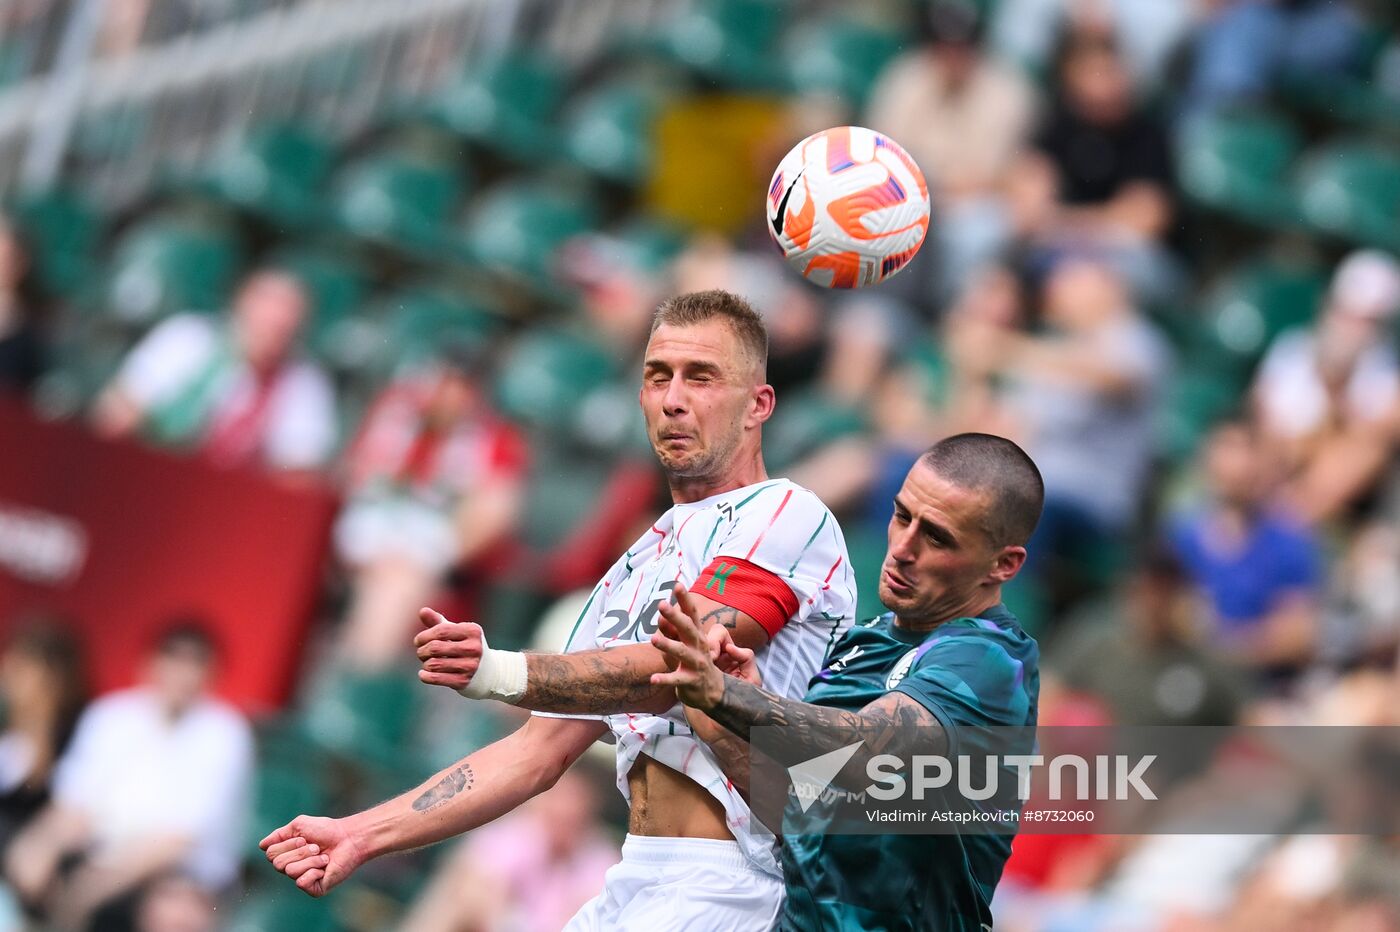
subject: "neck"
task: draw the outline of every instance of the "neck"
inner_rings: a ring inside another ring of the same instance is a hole
[[[986,592],[980,593],[952,610],[938,609],[932,612],[918,616],[896,615],[894,624],[898,627],[905,630],[917,632],[931,631],[949,621],[965,617],[981,617],[987,610],[1001,603],[1000,585]]]
[[[766,480],[768,476],[760,453],[756,451],[750,456],[743,456],[729,464],[724,472],[711,476],[696,477],[668,476],[668,482],[674,504],[691,503]]]

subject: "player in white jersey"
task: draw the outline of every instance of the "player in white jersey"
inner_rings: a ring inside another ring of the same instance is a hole
[[[618,782],[631,807],[622,862],[609,872],[604,891],[575,917],[571,929],[768,928],[781,906],[783,884],[771,844],[748,823],[749,807],[725,779],[711,750],[694,737],[673,689],[652,686],[650,677],[667,669],[665,657],[650,643],[661,606],[678,586],[690,592],[706,631],[722,625],[737,657],[755,649],[765,684],[800,698],[829,646],[850,625],[856,590],[840,529],[826,507],[809,491],[765,473],[760,430],[773,411],[773,391],[764,381],[767,341],[760,319],[741,298],[714,291],[678,296],[658,308],[646,354],[640,398],[650,438],[676,502],[598,582],[562,654],[520,654],[489,649],[478,624],[452,622],[425,608],[418,643],[422,681],[537,711],[521,729],[448,768],[415,790],[342,820],[301,816],[264,838],[262,845],[273,865],[312,895],[322,895],[371,857],[444,839],[487,822],[549,787],[593,741],[610,733],[618,746]]]

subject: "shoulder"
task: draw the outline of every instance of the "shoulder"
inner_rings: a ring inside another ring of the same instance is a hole
[[[181,313],[170,317],[153,328],[142,341],[142,345],[180,346],[192,349],[212,346],[217,337],[217,326],[208,316],[192,313]]]
[[[246,717],[232,705],[221,699],[211,697],[202,701],[195,709],[201,729],[206,729],[216,734],[224,741],[236,741],[242,744],[250,744],[252,739],[252,729]]]

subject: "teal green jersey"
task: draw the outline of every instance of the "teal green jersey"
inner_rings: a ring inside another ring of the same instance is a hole
[[[788,895],[779,928],[786,930],[926,930],[979,932],[991,927],[990,901],[1011,847],[1011,836],[972,831],[962,834],[786,835],[782,855]],[[830,650],[823,669],[811,680],[805,702],[856,711],[895,689],[927,708],[946,729],[949,743],[944,756],[971,753],[986,739],[978,732],[982,727],[1024,726],[1025,746],[1015,751],[1030,754],[1038,700],[1038,646],[1003,606],[996,606],[977,618],[958,618],[927,633],[911,633],[896,627],[890,612],[850,629]]]

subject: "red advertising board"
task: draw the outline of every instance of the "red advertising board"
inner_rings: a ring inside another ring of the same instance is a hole
[[[335,498],[326,488],[284,482],[260,473],[226,470],[126,443],[97,440],[81,424],[40,422],[21,405],[0,400],[0,633],[28,609],[54,609],[74,618],[84,636],[94,688],[100,691],[134,683],[144,651],[157,632],[176,618],[193,617],[207,621],[224,649],[218,692],[252,712],[277,707],[288,698],[299,665],[321,582]]]

